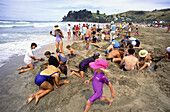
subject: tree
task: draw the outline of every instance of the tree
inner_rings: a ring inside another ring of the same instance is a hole
[[[101,14],[100,13],[99,9],[98,11],[97,9],[97,15]]]

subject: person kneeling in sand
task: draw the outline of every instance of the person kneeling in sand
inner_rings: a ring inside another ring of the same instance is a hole
[[[34,66],[32,62],[32,58],[33,60],[37,60],[41,61],[43,60],[35,57],[34,58],[33,51],[31,51],[37,47],[37,44],[36,43],[32,43],[31,46],[27,51],[25,55],[24,62],[24,63],[28,65],[26,66],[24,66],[17,69],[22,71],[19,72],[19,74],[30,70],[34,69]],[[24,69],[24,70],[20,70],[22,69]],[[23,68],[28,68],[26,69]]]
[[[149,52],[145,50],[141,50],[139,53],[140,59],[139,58],[140,64],[141,65],[143,66],[138,70],[141,70],[147,67],[149,67],[152,62],[151,60],[152,58],[151,57],[151,53],[147,53]]]
[[[121,56],[120,56],[124,51],[124,49],[120,49],[118,50],[114,50],[110,52],[106,59],[107,60],[111,60],[111,62],[117,62],[121,61]]]
[[[133,49],[129,49],[128,52],[129,52],[129,56],[125,56],[121,62],[120,65],[120,69],[121,67],[124,71],[128,71],[136,69],[136,68],[139,69],[139,62],[137,58],[135,56],[135,50]]]
[[[70,54],[69,59],[72,58],[74,58],[76,55],[76,53],[74,49],[70,47],[72,46],[68,45],[66,47],[69,51],[70,49]]]
[[[112,42],[107,48],[105,51],[105,53],[106,55],[110,53],[110,51],[113,51],[114,49],[115,42]]]
[[[108,80],[105,75],[105,74],[109,72],[105,69],[108,67],[108,62],[106,60],[102,59],[99,59],[94,62],[89,63],[90,67],[94,69],[94,76],[90,78],[91,79],[85,81],[85,84],[89,83],[92,79],[93,80],[92,83],[93,88],[94,92],[94,94],[88,99],[86,105],[87,103],[86,108],[84,112],[88,112],[90,110],[91,104],[92,103],[98,99],[100,99],[102,101],[107,101],[109,102],[109,106],[111,106],[111,103],[114,101],[104,96],[102,96],[103,92],[103,84],[105,83],[109,86],[111,93],[111,97],[115,98],[113,97],[115,97],[115,93],[114,93],[112,85]]]
[[[89,67],[89,63],[92,62],[93,62],[97,59],[99,58],[100,54],[99,52],[96,52],[93,56],[88,58],[81,61],[79,65],[79,70],[73,69],[70,70],[73,71],[70,75],[70,76],[75,75],[81,78],[84,78],[84,74],[85,70]],[[78,73],[75,72],[80,72],[80,74]]]
[[[167,47],[166,50],[165,55],[165,59],[170,59],[170,47]]]
[[[60,50],[58,48],[56,51],[56,54],[57,52],[56,57],[60,65],[65,65],[67,61],[67,59],[64,53],[60,52]]]
[[[48,61],[49,65],[54,65],[52,66],[58,67],[59,65],[59,63],[57,59],[53,56],[52,57],[50,51],[46,51],[44,54],[48,59],[49,57]]]
[[[63,73],[67,76],[67,67],[64,65],[62,65],[58,68],[56,68],[56,67],[52,65],[48,65],[48,63],[45,63],[43,64],[46,69],[41,72],[36,76],[35,80],[35,84],[36,84],[41,88],[43,88],[36,93],[31,95],[30,96],[27,101],[27,105],[28,104],[35,98],[36,99],[35,104],[37,104],[40,98],[44,96],[54,90],[53,86],[46,80],[54,78],[53,81],[55,88],[58,88],[60,85],[67,84],[70,82],[66,80],[63,82],[59,82],[59,76],[62,72]]]

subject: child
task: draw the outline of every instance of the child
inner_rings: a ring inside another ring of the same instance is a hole
[[[112,42],[107,48],[105,51],[105,53],[106,55],[110,53],[111,50],[115,50],[114,49],[115,42]]]
[[[60,65],[65,65],[67,61],[67,59],[64,53],[61,53],[59,49],[57,49],[56,52],[56,54],[57,52],[56,57]]]
[[[112,87],[112,85],[105,76],[105,73],[108,71],[104,69],[108,68],[106,67],[108,66],[108,62],[105,60],[103,59],[99,59],[94,62],[89,63],[90,67],[94,69],[95,70],[94,75],[94,76],[90,78],[91,79],[85,81],[85,84],[89,83],[93,78],[92,84],[93,88],[93,89],[95,93],[93,95],[87,102],[86,108],[84,112],[88,112],[90,108],[92,102],[93,103],[95,100],[100,99],[102,101],[107,101],[109,102],[109,106],[111,106],[111,103],[114,101],[110,99],[103,96],[102,97],[103,91],[103,84],[105,83],[109,86],[111,93],[111,95],[114,99],[115,95]]]
[[[72,58],[74,58],[76,55],[76,53],[74,49],[72,49],[70,45],[67,45],[66,47],[69,51],[70,49],[70,54],[69,59]]]
[[[140,50],[139,53],[140,58],[139,61],[141,66],[142,64],[142,67],[138,70],[143,70],[145,68],[150,66],[152,62],[151,60],[152,58],[151,57],[151,53],[147,53],[149,52],[145,50]]]

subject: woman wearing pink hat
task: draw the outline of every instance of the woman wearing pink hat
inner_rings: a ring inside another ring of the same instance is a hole
[[[106,60],[102,59],[99,59],[94,62],[89,63],[90,67],[94,69],[95,70],[94,75],[94,76],[90,78],[91,79],[85,81],[85,84],[89,83],[93,78],[92,84],[93,88],[93,89],[95,93],[92,96],[87,102],[86,108],[84,112],[88,112],[90,108],[92,102],[93,103],[95,100],[100,99],[102,101],[107,101],[109,102],[109,106],[111,106],[111,103],[114,101],[110,99],[103,96],[102,97],[103,91],[103,84],[105,83],[109,86],[111,93],[111,95],[114,99],[115,95],[112,87],[112,85],[105,76],[105,73],[107,73],[107,70],[105,70],[108,66],[108,62]]]

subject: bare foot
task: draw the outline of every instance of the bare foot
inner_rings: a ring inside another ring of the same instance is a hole
[[[24,67],[19,67],[18,70],[20,70]]]
[[[20,74],[24,72],[22,69],[18,74]]]
[[[114,101],[112,100],[110,100],[109,105],[110,108],[112,102]]]
[[[35,105],[37,105],[38,104],[39,98],[37,94],[35,97],[35,100],[36,98]]]
[[[75,74],[74,70],[70,75],[71,76]]]
[[[27,104],[28,104],[36,97],[34,95],[30,95],[30,96],[27,100]]]

